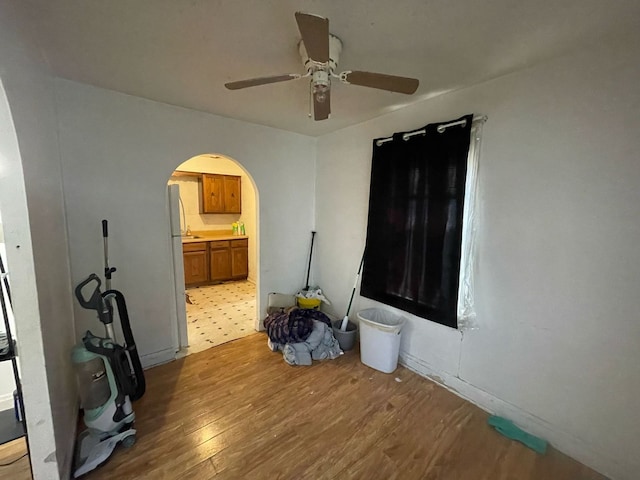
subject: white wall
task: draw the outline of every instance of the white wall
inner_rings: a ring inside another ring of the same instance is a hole
[[[18,18],[9,2],[2,2],[0,10],[0,202],[13,298],[29,441],[31,462],[36,479],[69,478],[77,416],[77,395],[69,354],[74,338],[67,242],[52,84],[50,76],[39,58],[38,47],[29,41],[33,36],[27,23]]]
[[[0,411],[9,410],[13,409],[13,392],[16,388],[13,370],[11,362],[2,362],[0,365]],[[0,217],[0,256],[2,258],[6,269],[6,248],[3,240],[2,227],[2,222]],[[11,309],[7,308],[8,319],[12,337],[16,337],[16,331],[14,318]],[[5,333],[5,329],[2,316],[2,312],[0,312],[0,331]],[[4,287],[0,285],[0,289],[4,291]]]
[[[10,362],[2,362],[0,365],[0,411],[13,409],[13,391],[16,389],[12,366]],[[6,269],[6,251],[2,226],[1,211],[0,212],[0,257],[2,257]],[[12,336],[15,336],[15,325],[11,310],[8,308],[10,327]],[[5,330],[2,318],[2,314],[0,311],[0,332],[4,332]]]
[[[238,214],[204,214],[200,212],[202,203],[202,189],[201,182],[198,178],[185,176],[172,176],[168,184],[179,184],[181,197],[184,205],[186,224],[181,226],[185,231],[189,226],[192,231],[214,231],[218,230],[231,231],[233,222],[240,221],[244,223],[246,233],[249,238],[248,265],[248,279],[255,283],[257,270],[257,246],[255,240],[257,236],[257,204],[255,187],[251,178],[234,160],[220,156],[213,158],[209,155],[200,155],[186,161],[178,166],[177,170],[191,172],[212,173],[241,176],[241,206],[242,212]]]
[[[11,410],[13,409],[13,391],[16,389],[13,374],[12,366],[10,362],[4,362],[0,364],[0,411]]]
[[[626,43],[603,45],[467,89],[444,95],[318,139],[317,196],[317,226],[318,232],[317,281],[335,303],[336,311],[343,316],[365,239],[372,139],[473,113],[487,114],[479,172],[480,190],[476,286],[477,330],[462,333],[410,315],[403,337],[401,359],[407,365],[446,384],[487,409],[507,416],[581,461],[615,478],[636,478],[640,468],[638,399],[640,395],[640,321],[640,248],[640,166],[638,162],[640,118],[640,54],[638,38]],[[353,310],[380,304],[358,297]]]
[[[64,80],[56,80],[56,87],[66,207],[69,228],[72,277],[74,285],[92,272],[101,273],[103,268],[102,243],[100,221],[105,218],[110,222],[110,261],[119,270],[114,274],[113,287],[122,291],[127,299],[134,334],[145,365],[172,358],[171,331],[176,320],[170,316],[173,293],[168,220],[166,206],[166,185],[171,173],[185,160],[202,153],[217,153],[228,156],[239,162],[251,175],[259,192],[260,223],[255,240],[259,246],[258,287],[258,311],[261,316],[269,292],[295,292],[304,281],[308,236],[313,220],[314,185],[307,180],[315,167],[315,140],[305,136],[145,100]],[[78,335],[88,328],[100,331],[93,314],[75,305]]]

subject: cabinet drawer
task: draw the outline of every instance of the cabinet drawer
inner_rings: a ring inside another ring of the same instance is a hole
[[[182,248],[183,246],[183,252],[205,251],[206,251],[206,242],[197,242],[193,243],[183,243]]]
[[[221,249],[225,249],[229,248],[230,244],[230,242],[225,240],[226,241],[213,241],[209,242],[210,244],[210,249],[213,250]]]
[[[231,247],[248,247],[248,239],[239,239],[237,240],[231,240]]]

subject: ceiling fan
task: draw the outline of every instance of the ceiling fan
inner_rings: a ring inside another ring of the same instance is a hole
[[[294,73],[249,79],[226,83],[225,88],[234,90],[303,78],[310,78],[310,94],[313,99],[314,120],[324,120],[328,118],[331,112],[330,101],[331,79],[335,78],[346,84],[351,84],[406,94],[412,94],[417,90],[419,83],[418,79],[361,71],[345,71],[338,74],[334,73],[342,50],[342,41],[337,37],[329,33],[329,19],[317,15],[295,12],[295,18],[302,38],[299,44],[299,52],[306,70],[306,74],[298,74]]]

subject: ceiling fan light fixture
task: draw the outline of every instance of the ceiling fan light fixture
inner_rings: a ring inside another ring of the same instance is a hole
[[[313,73],[312,80],[312,92],[316,101],[322,103],[326,100],[328,92],[330,88],[330,81],[329,76],[327,72],[322,70],[317,70]]]
[[[319,103],[323,103],[326,101],[327,97],[327,93],[328,89],[324,89],[326,90],[321,90],[314,92],[314,96],[315,100]]]

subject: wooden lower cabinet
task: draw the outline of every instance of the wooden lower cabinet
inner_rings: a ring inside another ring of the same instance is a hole
[[[248,239],[240,239],[236,240],[224,240],[188,243],[183,244],[183,256],[185,276],[185,285],[190,286],[208,283],[213,283],[225,281],[246,279],[248,275]]]
[[[232,276],[231,259],[229,251],[230,246],[228,241],[211,241],[210,244],[210,278],[211,282],[229,280]]]
[[[233,279],[238,279],[247,278],[248,274],[248,239],[231,240],[231,274]]]
[[[199,242],[197,243],[183,244],[183,256],[185,283],[186,285],[199,284],[209,282],[209,270],[207,246],[207,242]]]

